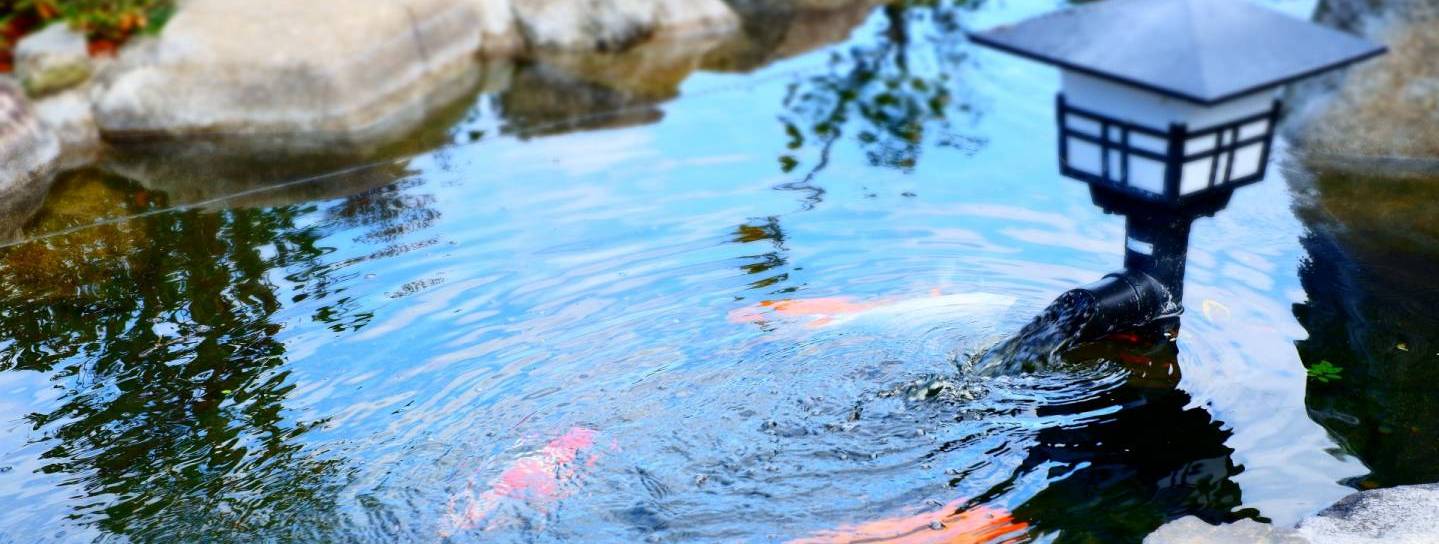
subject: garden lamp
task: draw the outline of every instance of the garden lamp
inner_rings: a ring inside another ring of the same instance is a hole
[[[1093,298],[1097,315],[1087,336],[1099,335],[1179,315],[1190,226],[1195,218],[1214,215],[1227,204],[1234,189],[1263,180],[1282,106],[1277,98],[1280,86],[1385,53],[1382,45],[1239,0],[1109,0],[1053,12],[1014,24],[969,34],[972,42],[1060,67],[1062,89],[1056,100],[1060,173],[1088,184],[1094,203],[1107,212],[1126,216],[1125,270],[1078,291]]]

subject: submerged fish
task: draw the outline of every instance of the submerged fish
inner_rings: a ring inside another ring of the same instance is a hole
[[[477,528],[488,530],[502,524],[500,520],[493,519],[495,512],[507,501],[521,501],[530,507],[542,512],[555,502],[572,494],[581,474],[577,465],[580,456],[594,446],[597,431],[582,427],[572,427],[565,434],[550,441],[539,451],[515,460],[481,492],[476,492],[473,480],[467,483],[465,491],[451,498],[440,534],[446,536]],[[598,459],[597,454],[589,453],[584,466],[592,466]]]
[[[823,532],[804,538],[793,540],[788,544],[832,544],[866,542],[878,542],[894,544],[975,544],[1017,542],[1023,538],[1028,524],[1022,521],[1016,521],[1008,511],[1001,508],[981,505],[958,512],[961,501],[953,501],[937,511],[909,516],[882,519]]]

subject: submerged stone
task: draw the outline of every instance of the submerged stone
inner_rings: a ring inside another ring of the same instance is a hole
[[[1428,543],[1439,542],[1439,501],[1439,483],[1368,490],[1348,496],[1318,514],[1301,522],[1298,532],[1317,543],[1343,542]]]
[[[1234,543],[1263,544],[1308,544],[1307,540],[1295,535],[1293,531],[1250,520],[1241,520],[1230,524],[1211,525],[1194,516],[1188,516],[1167,523],[1144,539],[1144,544],[1229,544]]]

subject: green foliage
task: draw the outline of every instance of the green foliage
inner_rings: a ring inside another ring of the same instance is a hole
[[[1318,363],[1308,367],[1306,371],[1309,378],[1320,383],[1328,383],[1340,380],[1343,369],[1324,359]]]
[[[54,22],[62,22],[81,32],[89,39],[92,53],[108,52],[133,35],[158,30],[174,11],[174,0],[0,0],[0,72],[9,71],[14,47],[21,37]]]

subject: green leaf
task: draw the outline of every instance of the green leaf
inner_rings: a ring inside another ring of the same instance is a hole
[[[1343,369],[1326,360],[1323,360],[1305,369],[1309,378],[1320,383],[1328,383],[1340,380]]]

